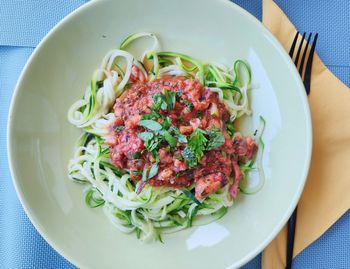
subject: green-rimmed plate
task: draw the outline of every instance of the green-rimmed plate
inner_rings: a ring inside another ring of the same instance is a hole
[[[233,268],[241,266],[260,252],[276,235],[290,216],[302,192],[310,162],[312,138],[309,110],[302,83],[293,64],[276,39],[254,18],[236,5],[224,0],[181,0],[175,1],[153,0],[144,1],[132,0],[127,1],[106,0],[92,1],[74,12],[53,29],[37,48],[28,62],[21,76],[14,94],[8,124],[8,144],[10,165],[15,186],[22,203],[30,219],[42,235],[57,251],[74,264],[82,268]],[[73,146],[80,132],[67,122],[67,110],[72,103],[82,95],[91,75],[107,51],[118,46],[121,40],[131,33],[142,31],[154,32],[159,36],[164,49],[185,53],[203,60],[214,61],[230,64],[236,58],[246,59],[251,65],[253,82],[257,87],[251,93],[253,116],[245,120],[242,127],[248,132],[258,123],[259,116],[263,115],[266,120],[264,167],[267,179],[262,190],[254,195],[241,195],[227,215],[220,220],[205,226],[196,227],[163,237],[165,243],[142,244],[132,235],[123,234],[111,224],[100,209],[90,209],[85,206],[81,186],[68,180],[66,171],[68,161],[73,152]]]

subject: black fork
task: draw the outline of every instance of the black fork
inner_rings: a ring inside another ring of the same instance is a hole
[[[297,32],[295,36],[289,52],[290,56],[298,70],[300,75],[303,80],[304,85],[307,96],[310,94],[310,87],[312,66],[313,58],[318,37],[318,33],[314,34],[310,50],[309,47],[313,34],[309,32],[307,39],[305,39],[306,33],[304,32],[299,42],[299,32]],[[297,206],[293,213],[288,221],[287,243],[286,260],[286,269],[292,269],[292,262],[294,245],[295,233],[297,214]],[[294,52],[297,47],[297,52],[294,58]],[[299,60],[301,55],[301,60]],[[306,59],[306,64],[304,63]]]

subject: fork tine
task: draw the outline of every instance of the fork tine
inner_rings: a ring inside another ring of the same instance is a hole
[[[299,32],[297,31],[294,38],[292,45],[289,52],[289,56],[293,59],[293,56],[295,48],[299,34]]]
[[[299,46],[296,57],[294,61],[296,67],[298,66],[300,53],[305,39],[306,34],[304,31],[301,42],[299,45]]]
[[[309,96],[310,91],[310,87],[312,66],[313,58],[315,50],[317,40],[318,36],[318,33],[316,33],[312,45],[309,55],[305,70],[304,82],[305,90],[306,88],[306,92]]]
[[[301,77],[302,77],[304,66],[304,64],[307,52],[310,42],[312,34],[313,33],[309,33],[308,38],[306,44],[304,48],[304,50],[301,61],[299,69],[299,73]]]

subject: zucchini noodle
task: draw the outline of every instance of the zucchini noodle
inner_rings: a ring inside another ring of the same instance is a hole
[[[75,153],[68,166],[69,177],[72,181],[89,185],[85,192],[85,202],[90,207],[97,207],[101,206],[113,225],[123,232],[128,233],[135,232],[138,238],[143,241],[148,241],[156,239],[161,240],[161,234],[177,232],[193,225],[202,225],[222,217],[233,203],[228,184],[200,202],[192,195],[190,187],[187,191],[166,187],[152,187],[147,183],[138,194],[140,184],[145,184],[141,180],[137,182],[131,180],[129,172],[121,170],[114,166],[110,158],[109,146],[103,142],[109,139],[109,128],[115,119],[112,108],[115,101],[127,87],[131,74],[133,64],[139,68],[148,81],[157,79],[165,75],[177,75],[195,79],[212,91],[218,94],[219,98],[225,105],[230,114],[232,122],[241,116],[250,113],[248,93],[251,87],[251,75],[249,65],[241,60],[234,61],[231,68],[215,63],[204,63],[189,56],[179,53],[161,51],[159,41],[153,33],[137,33],[128,37],[121,43],[120,48],[108,52],[102,61],[101,66],[95,71],[83,97],[74,103],[68,111],[68,121],[83,132],[76,146]],[[145,49],[140,59],[136,59],[127,50],[130,44],[136,40],[150,37],[154,42],[151,48]]]

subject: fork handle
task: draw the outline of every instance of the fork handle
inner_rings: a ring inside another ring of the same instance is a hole
[[[288,243],[286,253],[286,269],[291,269],[292,265],[293,254],[294,244],[295,235],[295,231],[297,216],[297,207],[296,207],[292,215],[288,221],[288,226],[287,241]]]

